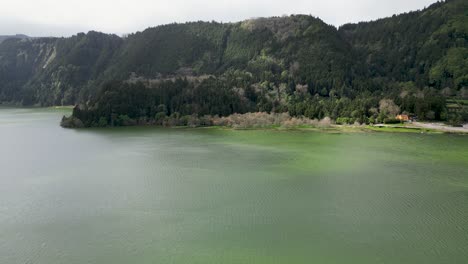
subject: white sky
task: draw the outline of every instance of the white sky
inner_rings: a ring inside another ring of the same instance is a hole
[[[337,26],[350,22],[366,21],[393,15],[399,13],[421,9],[437,1],[435,0],[286,0],[280,1],[270,0],[130,0],[0,0],[0,35],[5,35],[21,33],[33,36],[67,36],[91,30],[120,34],[141,31],[148,27],[175,22],[195,21],[199,20],[208,21],[233,22],[255,17],[280,16],[286,14],[310,14],[319,17],[327,23]]]

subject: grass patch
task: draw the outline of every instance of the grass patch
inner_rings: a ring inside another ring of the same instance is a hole
[[[445,132],[432,129],[421,128],[417,127],[399,126],[393,126],[395,127],[389,126],[384,126],[380,127],[374,126],[366,126],[365,128],[368,130],[378,132],[402,133],[429,133],[442,134]]]

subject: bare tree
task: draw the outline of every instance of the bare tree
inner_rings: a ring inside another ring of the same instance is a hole
[[[380,101],[379,106],[380,113],[386,116],[389,116],[394,117],[400,113],[400,107],[395,104],[393,100],[389,99],[384,99]]]

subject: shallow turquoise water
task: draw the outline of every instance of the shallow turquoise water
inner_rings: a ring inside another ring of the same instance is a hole
[[[72,263],[312,263],[468,263],[468,137],[452,135],[403,134],[332,134],[292,131],[237,131],[206,129],[121,128],[117,129],[67,130],[57,126],[64,110],[0,109],[0,263],[36,263],[41,264]]]

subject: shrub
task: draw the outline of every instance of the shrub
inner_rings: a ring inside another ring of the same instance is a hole
[[[103,117],[100,117],[99,121],[97,125],[99,126],[97,127],[106,127],[108,124],[107,118]]]
[[[350,124],[350,118],[344,117],[340,117],[336,119],[336,124],[343,125]]]
[[[401,123],[401,121],[397,119],[393,118],[386,118],[385,120],[384,118],[384,123],[387,124],[397,124]]]

